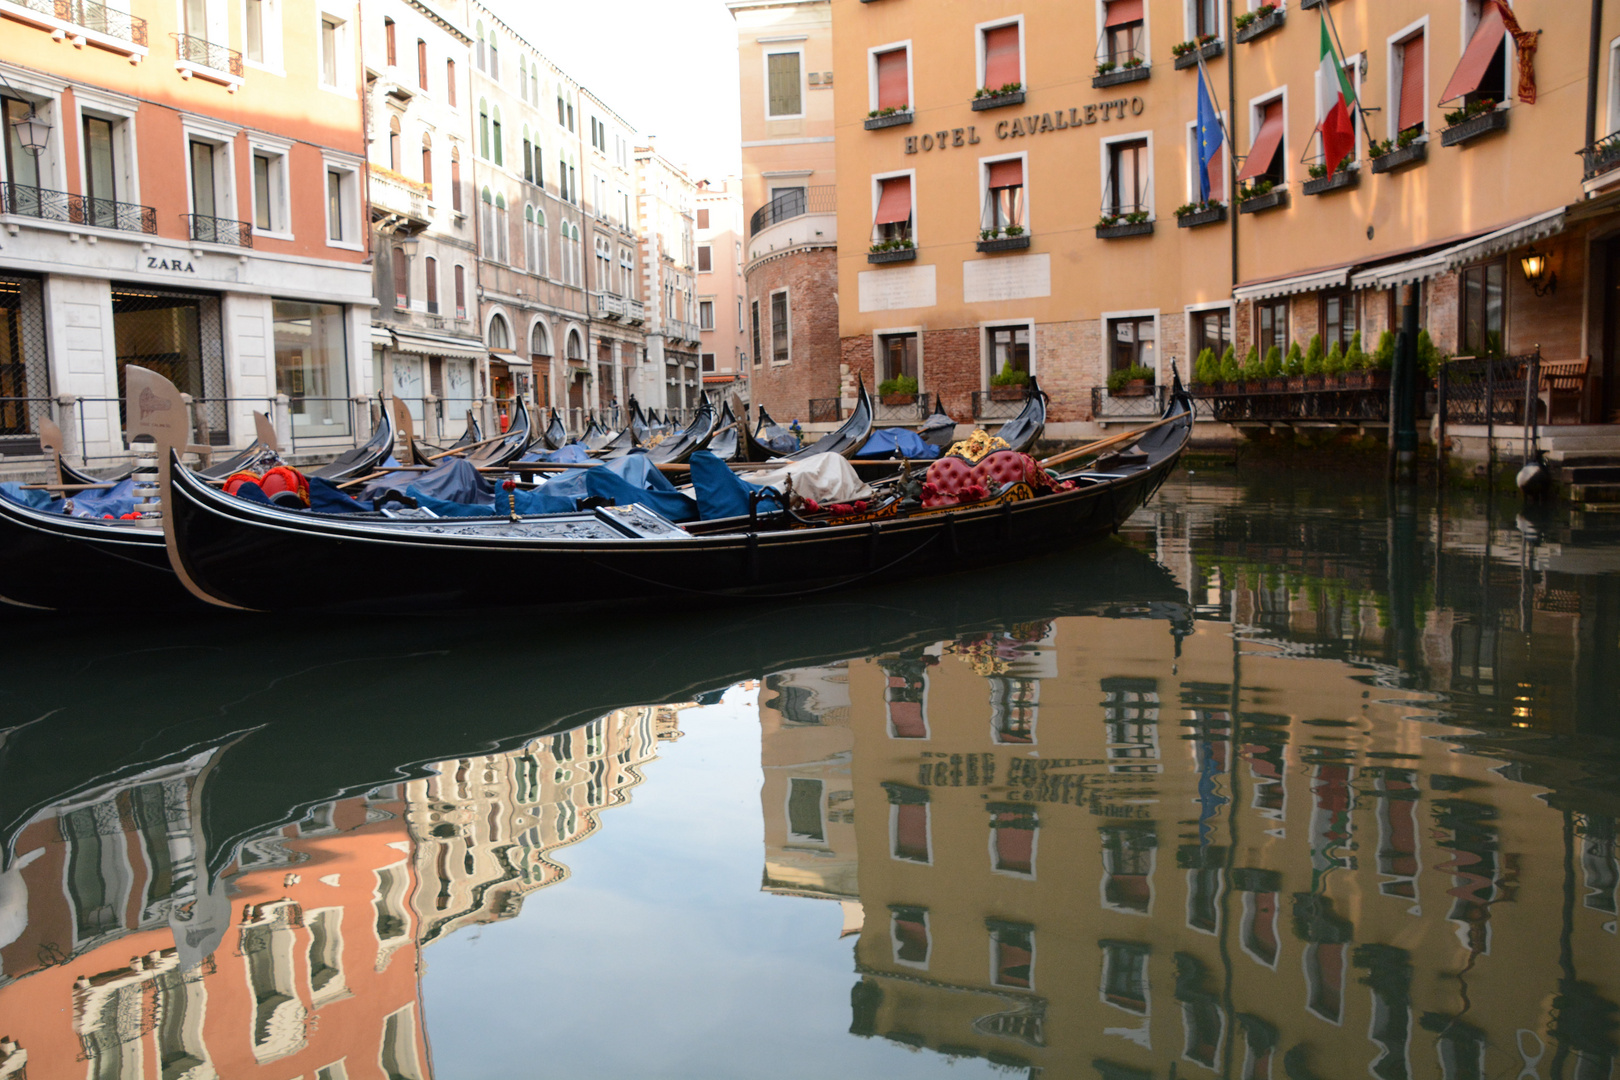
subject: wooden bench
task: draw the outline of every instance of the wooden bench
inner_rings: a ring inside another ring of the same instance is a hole
[[[1570,360],[1541,360],[1539,367],[1538,397],[1542,408],[1542,421],[1548,424],[1558,423],[1557,415],[1560,404],[1566,406],[1569,418],[1562,422],[1578,424],[1584,420],[1589,358],[1584,357]]]

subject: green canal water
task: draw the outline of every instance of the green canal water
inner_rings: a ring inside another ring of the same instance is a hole
[[[188,620],[4,618],[0,719],[0,1078],[127,1078],[886,1077],[1607,1078],[1620,1074],[1620,522],[1523,508],[1511,497],[1399,491],[1331,475],[1196,469],[1176,475],[1115,540],[1044,561],[783,606],[692,611],[675,604],[597,618],[529,612],[359,619],[199,616]]]

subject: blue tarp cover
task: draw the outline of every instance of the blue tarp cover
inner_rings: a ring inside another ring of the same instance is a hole
[[[308,477],[310,488],[310,510],[316,513],[327,514],[345,514],[366,512],[368,508],[349,496],[330,481],[320,477]]]
[[[705,450],[694,453],[690,459],[691,477],[699,517],[704,520],[741,516],[749,514],[749,497],[752,492],[766,489],[742,479],[717,456]],[[762,513],[781,509],[779,499],[773,497],[761,501],[759,508]]]
[[[492,483],[478,472],[476,467],[463,458],[451,458],[425,472],[396,472],[387,474],[367,483],[358,496],[361,502],[368,503],[391,490],[417,489],[432,498],[453,503],[493,506],[494,488]]]
[[[125,479],[108,490],[89,490],[72,493],[73,516],[99,519],[110,515],[116,519],[134,511],[134,479]],[[66,500],[43,490],[24,490],[19,483],[0,483],[0,493],[13,500],[31,508],[51,513],[62,513],[66,511]]]
[[[61,513],[63,508],[63,500],[43,490],[24,490],[21,484],[14,482],[0,482],[0,494],[13,501],[33,509],[53,513]]]
[[[537,490],[551,496],[560,496],[576,499],[594,497],[612,500],[615,505],[641,504],[672,521],[689,521],[698,518],[697,505],[693,499],[676,491],[668,479],[642,454],[632,454],[594,467],[575,470],[553,478]]]
[[[590,457],[581,443],[569,443],[555,451],[547,452],[532,452],[522,457],[519,461],[527,463],[579,464],[589,461]]]
[[[898,456],[910,459],[934,459],[940,454],[940,448],[924,442],[918,434],[906,428],[885,428],[874,431],[866,443],[856,454],[856,458],[885,458]]]

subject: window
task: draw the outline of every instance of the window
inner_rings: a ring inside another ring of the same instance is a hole
[[[456,68],[454,59],[447,59],[446,64],[446,100],[450,106],[455,107],[457,103],[457,91]]]
[[[700,230],[708,230],[710,227],[710,210],[707,208],[698,208],[696,212],[696,227]]]
[[[992,869],[998,872],[1033,876],[1038,820],[1035,806],[1017,804],[990,804],[990,815]]]
[[[1039,706],[1040,678],[1021,678],[999,675],[990,677],[991,735],[995,744],[1033,745],[1036,741],[1035,734]]]
[[[390,119],[389,127],[390,131],[388,149],[389,168],[398,173],[401,169],[401,122],[399,117],[395,116]]]
[[[916,333],[885,334],[879,337],[880,352],[878,382],[904,377],[919,379],[919,338]]]
[[[871,75],[873,80],[871,94],[872,108],[879,110],[887,109],[904,110],[910,107],[910,90],[908,50],[905,46],[873,54]]]
[[[395,298],[395,307],[406,311],[409,307],[409,260],[403,247],[393,246],[391,254],[391,261]]]
[[[121,198],[115,131],[118,126],[115,121],[86,114],[84,118],[83,147],[85,186],[85,216],[87,224],[117,227],[118,219],[114,203]]]
[[[982,86],[993,90],[1013,84],[1022,84],[1022,63],[1020,25],[1016,23],[981,29],[979,37],[981,69],[983,73]]]
[[[986,205],[982,225],[984,229],[1001,230],[1011,227],[1020,228],[1024,227],[1025,207],[1024,168],[1023,159],[1014,159],[988,162],[985,167]]]
[[[462,213],[462,190],[459,151],[453,148],[452,150],[450,168],[451,200],[453,212]]]
[[[714,320],[714,304],[712,300],[701,300],[698,305],[700,330],[710,331],[715,329]]]
[[[1193,39],[1207,35],[1217,37],[1222,36],[1221,6],[1219,0],[1188,0],[1188,28]]]
[[[1105,952],[1101,987],[1102,999],[1117,1008],[1140,1015],[1147,1015],[1149,1007],[1148,961],[1151,953],[1150,945],[1115,941],[1104,941],[1099,943]]]
[[[1192,312],[1190,316],[1192,333],[1192,344],[1191,355],[1196,356],[1206,348],[1212,350],[1218,359],[1232,340],[1231,312],[1228,307],[1220,309]],[[1257,342],[1263,354],[1269,343]]]
[[[563,95],[560,91],[556,99],[557,108],[557,122],[559,126],[566,126],[565,115],[565,103]]]
[[[930,952],[930,940],[926,909],[912,906],[892,905],[890,909],[891,917],[891,938],[895,962],[907,966],[926,969]]]
[[[504,155],[501,116],[498,104],[493,108],[491,127],[491,138],[493,154],[493,161],[496,166],[502,166],[504,162]]]
[[[1504,337],[1505,263],[1499,261],[1467,268],[1462,272],[1460,286],[1460,354],[1470,356],[1502,355]]]
[[[1347,352],[1357,328],[1355,295],[1348,289],[1323,291],[1320,295],[1322,318],[1323,349],[1328,351],[1336,341],[1341,347],[1341,351]]]
[[[277,390],[290,396],[294,434],[342,437],[349,434],[349,386],[345,306],[336,304],[318,304],[275,299],[273,305]]]
[[[1286,355],[1290,347],[1289,332],[1289,302],[1286,298],[1258,301],[1255,307],[1256,331],[1256,344],[1263,356],[1274,346]]]
[[[384,23],[385,39],[386,65],[392,67],[397,65],[397,52],[396,23],[390,18],[385,18]]]
[[[1145,25],[1143,0],[1108,0],[1105,21],[1101,59],[1118,67],[1133,59],[1147,60],[1144,48],[1144,37]]]
[[[321,57],[321,85],[331,88],[339,88],[340,53],[339,21],[324,17],[321,21],[320,43]]]
[[[801,54],[796,52],[767,53],[766,57],[768,93],[767,100],[767,117],[796,117],[802,115]]]
[[[1395,114],[1393,135],[1412,130],[1423,131],[1425,127],[1426,105],[1425,80],[1425,59],[1426,41],[1425,34],[1420,31],[1414,35],[1391,46],[1390,65],[1393,86],[1398,90],[1394,97],[1398,104]]]
[[[418,38],[417,43],[417,60],[419,88],[424,91],[429,90],[428,71],[428,52],[425,40]]]
[[[1146,367],[1156,371],[1156,321],[1153,316],[1112,319],[1108,321],[1110,371],[1116,371],[1135,366]]]
[[[479,126],[480,156],[487,160],[490,158],[490,136],[489,113],[487,99],[480,99],[478,108],[479,114]]]
[[[1277,185],[1286,181],[1286,155],[1284,121],[1284,101],[1280,97],[1253,108],[1252,112],[1255,124],[1255,133],[1248,157],[1237,178],[1240,184],[1245,181],[1269,181]]]
[[[1112,826],[1101,828],[1104,874],[1104,905],[1113,910],[1146,915],[1151,913],[1153,894],[1152,880],[1157,839],[1153,824],[1149,823],[1139,826]]]
[[[991,919],[985,922],[991,938],[991,980],[994,985],[1016,989],[1029,990],[1033,988],[1034,926]]]
[[[244,0],[244,55],[247,60],[259,63],[266,62],[265,33],[265,7],[268,0]]]
[[[891,856],[894,860],[927,864],[931,863],[929,796],[928,790],[892,782],[883,782],[890,804]]]
[[[342,243],[349,241],[345,227],[345,172],[338,170],[328,169],[326,178],[327,216],[327,235],[329,241]]]
[[[269,150],[255,148],[252,154],[253,210],[253,227],[258,232],[288,232],[286,161],[285,155]],[[100,194],[95,192],[94,173],[90,167],[96,163],[92,155],[87,162],[87,173],[91,178],[92,194]]]
[[[498,38],[497,33],[492,26],[489,37],[488,46],[489,73],[492,79],[499,83],[500,77],[500,67],[498,49]]]
[[[912,182],[910,176],[899,176],[877,180],[877,204],[874,222],[873,242],[894,242],[911,240],[913,235],[912,223],[913,217]],[[782,192],[776,192],[773,202],[782,199]],[[802,193],[804,189],[795,189]]]
[[[417,1055],[414,1012],[410,1005],[386,1017],[381,1052],[382,1074],[392,1080],[423,1080],[424,1074]]]
[[[635,267],[634,256],[631,250],[627,248],[621,248],[619,253],[620,269],[622,283],[621,294],[631,298],[636,295],[635,280]]]
[[[422,180],[428,189],[428,198],[432,199],[433,176],[434,178],[431,144],[430,136],[424,133],[421,154],[421,168]]]
[[[41,187],[40,159],[23,149],[15,124],[30,113],[34,107],[31,103],[11,97],[0,98],[0,110],[7,134],[5,156],[8,180],[15,186],[35,188]]]
[[[712,248],[708,245],[700,245],[697,249],[697,268],[699,272],[712,272]]]
[[[497,312],[491,318],[489,326],[488,341],[489,347],[493,350],[508,351],[512,350],[510,330],[504,317]]]
[[[1225,161],[1226,146],[1224,133],[1217,136],[1220,141],[1212,150],[1208,166],[1209,186],[1209,200],[1213,202],[1225,201],[1226,197],[1227,166]],[[1198,127],[1196,122],[1188,125],[1188,202],[1198,202],[1201,198],[1201,181],[1199,167],[1199,148]]]
[[[496,260],[504,264],[509,263],[509,232],[504,194],[498,193],[494,197],[493,224],[494,256]]]
[[[1132,139],[1107,144],[1109,174],[1104,209],[1107,214],[1118,215],[1151,212],[1150,190],[1151,172],[1148,143],[1146,139]]]
[[[1030,328],[1026,325],[990,327],[986,332],[988,341],[992,375],[1008,369],[1030,372]]]
[[[1475,18],[1475,23],[1466,48],[1442,95],[1442,104],[1461,98],[1467,104],[1488,100],[1499,103],[1507,97],[1507,34],[1501,12],[1494,4],[1486,5],[1479,0],[1467,0],[1466,15]]]
[[[524,179],[531,183],[535,181],[535,149],[526,124],[522,136],[522,154]]]
[[[458,263],[454,268],[454,294],[456,309],[456,319],[467,319],[465,279],[465,268]]]
[[[755,366],[760,365],[762,356],[761,343],[761,329],[760,302],[756,300],[751,303],[751,339]]]
[[[546,260],[545,221],[543,213],[536,211],[533,205],[525,206],[525,259],[528,272],[541,277],[546,273]]]
[[[521,53],[519,58],[520,64],[520,96],[527,102],[529,96],[528,87],[528,72],[525,58]]]
[[[486,46],[484,30],[481,20],[476,24],[476,64],[479,70],[483,71],[487,70]]]
[[[701,353],[701,370],[705,373],[710,373],[715,372],[716,358],[714,353]]]
[[[787,802],[788,831],[791,839],[819,843],[825,843],[825,828],[823,808],[823,784],[820,780],[794,777],[789,779],[789,792]]]
[[[425,295],[426,309],[428,313],[435,314],[439,313],[438,283],[438,264],[436,259],[430,256],[424,259]]]
[[[784,364],[790,361],[789,299],[787,291],[779,291],[772,294],[770,299],[771,309],[772,361],[778,364]]]
[[[594,252],[596,261],[595,272],[596,285],[603,291],[609,291],[611,284],[611,274],[612,268],[611,245],[604,237],[596,236],[594,242]]]

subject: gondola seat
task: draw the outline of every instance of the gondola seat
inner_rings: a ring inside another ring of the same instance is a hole
[[[983,459],[970,471],[972,478],[987,489],[993,490],[1009,484],[1032,480],[1039,471],[1039,466],[1033,459],[1024,454],[1009,450],[994,452]]]
[[[935,462],[929,466],[922,491],[922,504],[926,509],[954,506],[977,501],[984,497],[984,487],[974,476],[974,468],[960,458],[948,457]]]

